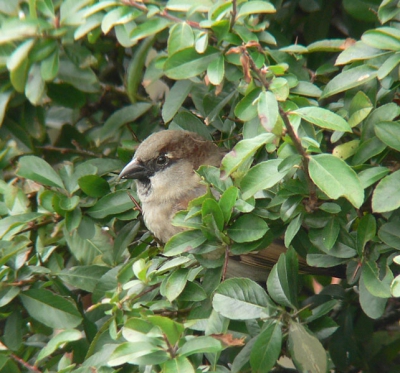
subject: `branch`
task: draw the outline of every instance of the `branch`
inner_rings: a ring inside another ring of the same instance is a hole
[[[294,130],[291,124],[287,114],[282,108],[278,101],[279,112],[285,125],[287,132],[293,143],[297,151],[302,157],[303,168],[306,178],[308,186],[310,197],[309,195],[310,208],[313,210],[317,202],[316,190],[314,185],[309,174],[309,156],[301,144],[301,142]],[[265,88],[265,89],[269,90],[269,83],[266,78],[262,70],[257,67],[254,61],[248,52],[244,49],[243,53],[246,55],[246,59],[249,61],[251,70],[255,73],[258,79]]]
[[[10,357],[23,366],[29,370],[36,373],[41,373],[41,371],[36,367],[26,362],[22,359],[16,355],[14,354],[10,354]]]
[[[48,145],[49,146],[38,146],[36,147],[47,151],[51,151],[58,152],[62,154],[69,154],[67,153],[74,154],[83,155],[85,156],[98,158],[102,158],[105,156],[102,154],[100,154],[89,151],[88,150],[80,149],[64,148],[56,147]],[[73,141],[73,145],[77,146],[76,145],[76,142]]]
[[[148,8],[144,5],[133,0],[121,0],[122,3],[128,6],[131,6],[142,11],[142,12],[147,13],[149,12]],[[165,10],[160,11],[162,12],[156,14],[156,16],[167,19],[173,21],[171,22],[179,23],[183,22],[183,20],[177,17],[172,15]],[[200,23],[192,21],[186,20],[185,21],[186,23],[192,27],[197,29],[206,31],[207,30],[203,28],[198,24]]]
[[[230,31],[231,31],[234,26],[237,14],[237,0],[232,0],[232,10],[231,14]]]

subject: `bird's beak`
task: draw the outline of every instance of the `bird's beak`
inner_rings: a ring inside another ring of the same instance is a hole
[[[131,162],[126,165],[121,172],[118,177],[120,179],[144,179],[149,177],[150,173],[148,169],[135,158],[131,161]]]

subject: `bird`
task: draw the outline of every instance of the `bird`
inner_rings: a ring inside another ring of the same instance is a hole
[[[138,197],[140,201],[145,225],[163,245],[172,237],[186,228],[172,225],[173,216],[179,211],[187,209],[189,202],[205,193],[208,187],[201,182],[201,178],[195,171],[202,165],[220,167],[222,159],[227,152],[212,142],[193,132],[182,130],[173,130],[169,129],[153,133],[139,145],[132,160],[123,168],[119,175],[119,179],[135,179]],[[276,240],[265,249],[236,257],[230,257],[228,264],[228,277],[232,277],[234,272],[236,277],[242,276],[249,277],[256,281],[265,281],[269,271],[277,261],[280,254],[286,251],[282,240]],[[329,268],[308,267],[305,258],[299,257],[299,269],[304,273],[342,277],[342,271],[338,272],[339,276]]]

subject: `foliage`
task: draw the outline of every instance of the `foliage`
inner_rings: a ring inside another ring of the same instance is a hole
[[[301,372],[394,372],[399,370],[400,333],[393,322],[399,319],[400,209],[400,131],[399,116],[400,10],[397,0],[343,0],[207,1],[178,0],[139,2],[132,0],[0,0],[0,239],[1,284],[0,293],[1,339],[0,372],[226,372],[278,372],[288,360]],[[150,233],[145,230],[129,194],[135,197],[134,185],[116,177],[141,140],[162,127],[193,130],[233,151],[225,155],[221,168],[201,167],[199,173],[221,196],[218,200],[211,192],[191,203],[189,210],[177,214],[175,223],[192,228],[173,237],[163,249],[156,246]],[[249,278],[225,278],[225,253],[239,255],[260,250],[280,236],[288,249],[272,268],[267,280],[260,284]],[[299,276],[297,252],[313,267],[346,266],[346,279],[333,286],[328,278],[318,278],[324,289],[315,295],[312,276]]]

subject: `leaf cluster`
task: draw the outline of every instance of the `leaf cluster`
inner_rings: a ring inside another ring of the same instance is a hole
[[[400,334],[398,329],[400,285],[400,190],[400,125],[399,121],[400,11],[397,0],[213,1],[172,0],[164,1],[104,0],[0,0],[0,330],[0,373],[39,372],[81,373],[92,372],[265,372],[295,369],[300,372],[398,372]],[[208,191],[175,216],[173,224],[186,228],[160,248],[142,223],[134,184],[116,177],[144,137],[165,127],[193,131],[229,150],[219,168],[204,165],[197,171]],[[271,262],[262,253],[271,253],[278,239],[287,251]],[[319,273],[344,277],[335,281]]]

